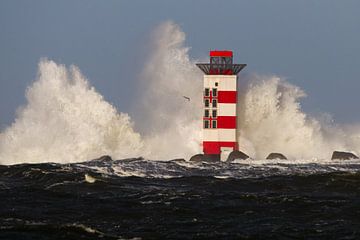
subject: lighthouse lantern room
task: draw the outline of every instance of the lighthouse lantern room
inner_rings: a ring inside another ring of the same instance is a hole
[[[203,149],[204,155],[207,159],[217,161],[221,160],[224,161],[229,153],[238,149],[237,122],[237,75],[247,64],[233,64],[233,55],[232,51],[210,51],[210,63],[200,63],[196,64],[204,73],[203,104]]]

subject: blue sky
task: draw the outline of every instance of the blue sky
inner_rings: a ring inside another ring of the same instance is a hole
[[[45,57],[67,65],[73,64],[77,65],[95,88],[122,112],[129,112],[135,100],[136,80],[141,70],[148,50],[147,45],[151,31],[163,21],[171,20],[180,25],[187,36],[186,44],[191,47],[190,54],[192,58],[204,58],[210,49],[232,49],[236,55],[236,61],[249,64],[244,73],[275,74],[286,78],[292,83],[301,87],[309,96],[301,102],[305,111],[314,114],[325,112],[332,114],[337,122],[351,123],[360,121],[360,113],[358,105],[360,101],[360,1],[334,1],[326,0],[310,1],[266,0],[230,1],[191,0],[173,1],[142,1],[138,0],[126,1],[100,1],[92,0],[76,1],[1,0],[0,5],[0,129],[4,128],[14,120],[16,108],[25,103],[24,93],[27,87],[36,79],[37,67],[40,58]]]

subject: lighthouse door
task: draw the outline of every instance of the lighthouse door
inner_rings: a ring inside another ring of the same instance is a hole
[[[222,161],[226,161],[229,155],[233,150],[233,148],[231,147],[221,147],[220,149],[221,151],[220,156],[220,160]]]

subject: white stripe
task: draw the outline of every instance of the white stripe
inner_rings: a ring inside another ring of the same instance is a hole
[[[235,75],[204,75],[204,88],[208,88],[212,89],[212,88],[218,88],[218,91],[236,91],[237,89],[237,76]],[[218,83],[218,86],[216,87],[214,83]]]
[[[210,141],[229,142],[236,142],[236,129],[203,129],[203,141]]]
[[[236,104],[232,103],[218,103],[218,116],[236,116]]]

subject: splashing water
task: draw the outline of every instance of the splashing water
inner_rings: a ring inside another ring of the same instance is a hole
[[[68,70],[62,65],[44,59],[39,62],[38,80],[27,90],[26,97],[28,102],[26,106],[19,110],[17,118],[13,124],[1,135],[0,144],[0,163],[7,164],[26,162],[72,162],[94,158],[104,154],[111,154],[119,158],[128,157],[140,154],[140,150],[143,144],[139,134],[133,131],[130,119],[127,114],[119,113],[96,92],[94,88],[90,87],[87,81],[76,67],[72,66]]]
[[[293,85],[278,77],[263,77],[255,75],[250,77],[249,84],[240,90],[239,115],[240,133],[240,143],[247,152],[256,158],[263,159],[271,152],[281,152],[293,159],[330,158],[332,151],[339,149],[347,151],[360,151],[360,133],[359,128],[347,126],[339,126],[307,116],[301,109],[299,99],[306,96],[304,92],[298,87]]]
[[[202,104],[202,75],[188,55],[188,48],[184,46],[185,35],[176,24],[169,22],[165,22],[156,29],[153,34],[153,42],[151,46],[152,51],[149,59],[141,76],[142,95],[142,103],[139,107],[137,119],[136,123],[140,128],[144,134],[144,140],[150,148],[147,152],[151,152],[151,157],[156,159],[187,158],[201,151],[200,144],[202,122],[201,121],[202,111],[200,111]],[[190,101],[186,100],[184,96],[190,98]],[[146,122],[140,120],[146,118]]]
[[[188,158],[193,154],[201,152],[200,142],[201,138],[202,74],[195,66],[195,60],[191,60],[188,54],[188,48],[184,45],[185,35],[177,25],[171,22],[167,22],[160,25],[153,33],[152,53],[145,66],[145,70],[141,75],[140,84],[142,100],[134,117],[138,131],[133,130],[133,122],[127,114],[119,112],[105,100],[88,82],[75,65],[68,68],[45,59],[40,60],[38,78],[26,91],[27,104],[19,110],[15,122],[0,135],[0,164],[12,164],[24,162],[74,162],[88,160],[107,154],[117,159],[129,157],[143,156],[150,159]],[[301,111],[299,99],[306,94],[299,88],[276,76],[263,76],[253,75],[247,79],[240,78],[239,101],[239,130],[240,148],[255,158],[261,159],[271,152],[281,152],[291,158],[328,158],[333,150],[352,150],[360,154],[360,128],[356,126],[335,126],[310,117]],[[183,96],[189,97],[190,101],[186,100]]]

